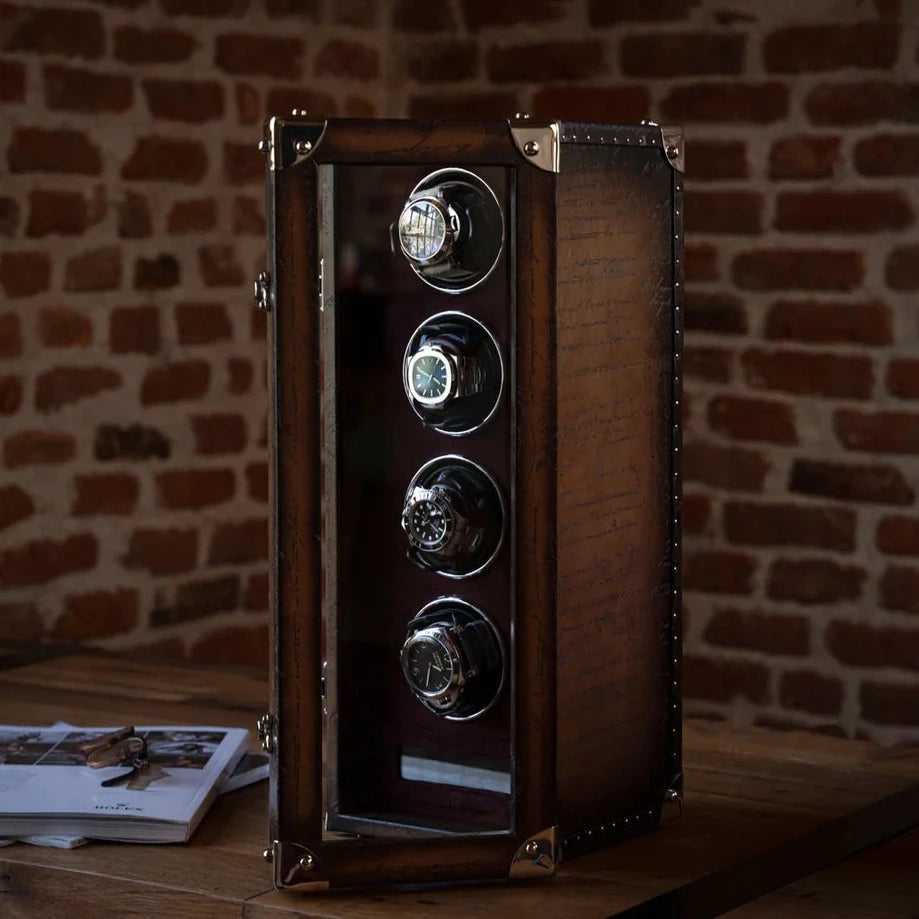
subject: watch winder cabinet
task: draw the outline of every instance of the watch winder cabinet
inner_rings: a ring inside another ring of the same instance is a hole
[[[256,282],[256,300],[269,315],[272,672],[271,711],[259,721],[264,746],[272,753],[269,859],[277,886],[304,889],[551,875],[562,858],[657,825],[664,804],[680,798],[680,373],[682,326],[682,136],[652,123],[630,126],[536,122],[520,115],[505,123],[314,120],[298,111],[270,121],[261,148],[266,155],[269,268]]]

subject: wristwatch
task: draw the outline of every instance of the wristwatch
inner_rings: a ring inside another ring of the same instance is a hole
[[[431,196],[421,196],[409,199],[402,211],[398,223],[398,237],[403,254],[415,265],[429,267],[450,258],[460,226],[460,218],[456,211],[442,200]]]
[[[461,354],[447,342],[442,340],[431,340],[414,352],[408,360],[405,369],[405,384],[411,399],[428,408],[441,408],[453,399],[469,397],[478,394],[482,389],[484,375],[481,366],[474,357]]]
[[[390,228],[395,252],[395,239],[415,274],[430,286],[451,293],[463,293],[484,281],[495,267],[503,247],[504,225],[502,210],[494,190],[476,174],[461,168],[446,168],[429,173],[411,190],[398,219]]]
[[[406,490],[400,522],[409,544],[407,555],[418,567],[452,578],[464,578],[479,573],[494,559],[502,545],[505,513],[503,500],[496,482],[481,466],[461,456],[447,455],[430,461],[419,469]]]
[[[450,436],[462,436],[478,429],[492,417],[500,403],[504,387],[504,367],[502,354],[494,334],[479,320],[462,311],[445,311],[430,316],[417,327],[407,342],[403,357],[402,374],[404,390],[413,410],[425,425]]]
[[[422,552],[436,553],[444,559],[474,552],[484,533],[484,527],[475,523],[465,506],[466,502],[459,491],[444,485],[435,485],[430,488],[415,486],[408,495],[403,508],[401,523],[411,545]]]
[[[439,715],[454,720],[467,720],[481,714],[491,706],[500,691],[504,678],[503,646],[496,628],[484,613],[459,598],[443,598],[427,606],[410,622],[400,656],[403,673],[411,691],[427,708]]]

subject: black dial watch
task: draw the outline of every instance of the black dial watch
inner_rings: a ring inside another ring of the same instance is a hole
[[[402,525],[411,544],[418,549],[431,552],[438,551],[449,545],[461,531],[467,529],[468,521],[455,508],[449,490],[439,485],[429,488],[416,486],[408,497],[403,510]]]
[[[489,618],[480,610],[460,598],[450,597],[440,599],[429,604],[408,624],[407,635],[400,654],[403,673],[411,691],[431,711],[450,720],[468,720],[479,716],[489,709],[497,699],[504,681],[504,650],[499,632]]]
[[[496,265],[503,247],[504,229],[502,210],[494,191],[476,174],[460,168],[448,168],[435,171],[424,178],[412,190],[397,221],[391,228],[401,251],[418,277],[431,286],[449,293],[461,293],[476,286],[486,279]]]
[[[482,571],[498,553],[503,539],[504,519],[504,503],[496,482],[482,467],[462,457],[449,455],[428,462],[414,476],[406,492],[401,517],[401,525],[409,544],[408,557],[419,567],[453,578],[469,577]]]
[[[504,377],[503,360],[495,337],[482,323],[464,312],[448,311],[431,316],[415,330],[407,345],[403,360],[403,385],[410,404],[423,423],[444,433],[456,436],[470,433],[485,424],[495,412],[502,394]]]

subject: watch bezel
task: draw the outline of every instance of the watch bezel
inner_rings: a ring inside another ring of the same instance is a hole
[[[401,251],[413,267],[417,266],[422,268],[435,265],[448,259],[452,251],[455,240],[455,232],[450,208],[436,197],[422,194],[415,197],[410,196],[403,208],[397,222],[396,231]],[[436,253],[423,259],[409,253],[404,244],[402,234],[402,223],[405,213],[420,203],[430,204],[439,213],[444,225],[444,234]]]
[[[430,408],[442,406],[455,397],[458,386],[458,367],[455,358],[447,350],[436,345],[424,345],[409,358],[405,373],[405,383],[408,388],[411,399]],[[418,394],[413,384],[413,374],[415,366],[422,357],[439,357],[447,368],[447,380],[444,392],[440,396],[432,397],[426,397]]]

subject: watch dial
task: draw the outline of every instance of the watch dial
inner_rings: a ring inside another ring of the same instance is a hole
[[[403,211],[399,220],[399,232],[401,244],[406,254],[415,261],[425,261],[434,257],[442,250],[446,240],[447,228],[442,211],[429,201],[419,200],[408,205]]]
[[[448,653],[440,643],[430,638],[420,638],[411,643],[406,653],[406,670],[413,687],[422,693],[429,694],[441,692],[449,687],[454,672]]]
[[[414,393],[419,399],[430,400],[439,399],[446,395],[448,382],[448,370],[445,358],[432,354],[425,354],[418,358],[412,366],[411,379],[411,385]]]
[[[442,506],[432,500],[421,500],[410,509],[409,524],[413,535],[419,544],[424,548],[431,549],[440,547],[450,533],[450,522]]]

